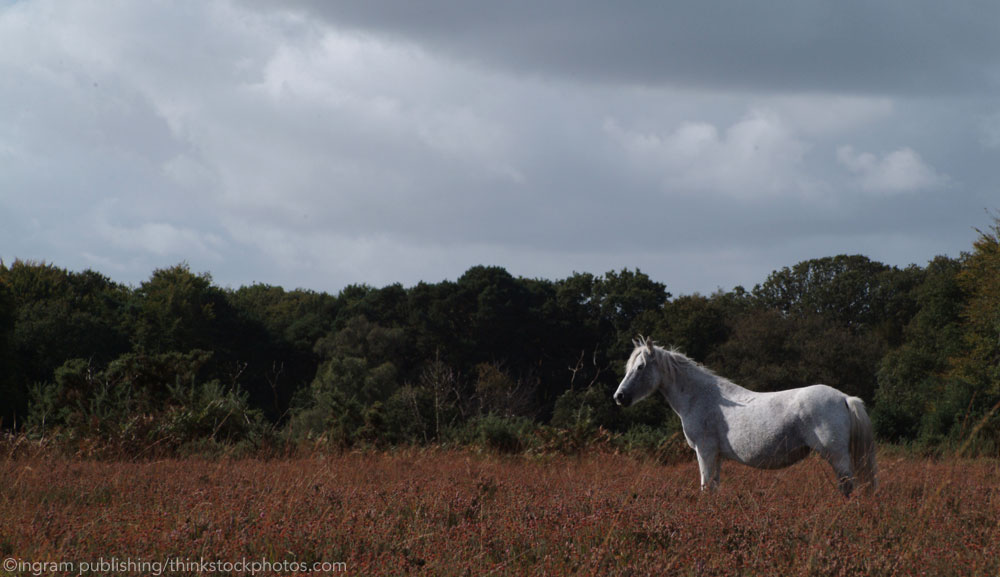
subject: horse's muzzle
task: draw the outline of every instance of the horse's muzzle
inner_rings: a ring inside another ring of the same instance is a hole
[[[631,398],[625,394],[621,392],[617,392],[614,396],[615,402],[620,406],[627,407],[631,405]]]

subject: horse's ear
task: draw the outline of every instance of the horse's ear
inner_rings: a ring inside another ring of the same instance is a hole
[[[643,343],[644,346],[651,351],[652,351],[653,348],[655,344],[652,338],[650,337],[646,337]]]
[[[643,339],[642,335],[638,335],[637,338],[633,338],[632,341],[633,346],[636,348],[643,346],[644,342],[644,337]]]

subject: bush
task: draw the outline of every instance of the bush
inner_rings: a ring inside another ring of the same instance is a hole
[[[689,460],[694,456],[694,452],[688,446],[682,432],[679,427],[660,426],[656,427],[644,424],[638,424],[628,429],[618,440],[619,446],[629,453],[652,458],[664,464],[671,464],[681,461]]]
[[[488,451],[503,454],[514,454],[523,452],[534,445],[536,425],[531,420],[521,417],[501,416],[491,413],[487,415],[474,418],[457,428],[451,428],[448,435],[453,442],[460,444],[477,446]]]
[[[429,387],[421,386],[404,385],[385,402],[385,426],[382,434],[392,443],[428,443],[440,438],[442,429],[458,419],[459,414],[454,404],[449,402]]]
[[[582,427],[601,428],[616,432],[623,432],[638,424],[653,426],[662,426],[671,421],[677,421],[676,417],[658,393],[650,399],[627,408],[617,407],[612,398],[614,389],[599,385],[594,385],[582,390],[567,390],[556,401],[552,419],[550,424],[556,428],[573,429]]]
[[[159,355],[127,354],[113,361],[102,371],[83,359],[71,359],[55,371],[55,382],[38,384],[31,389],[31,411],[28,416],[26,432],[34,436],[51,438],[78,453],[89,455],[138,455],[176,451],[184,445],[204,440],[221,445],[246,444],[257,446],[267,428],[260,411],[251,408],[247,396],[238,386],[226,387],[217,381],[199,382],[196,375],[211,355],[201,350],[185,354],[169,353]]]
[[[217,380],[204,383],[187,385],[179,383],[170,388],[169,406],[160,418],[159,436],[170,440],[170,444],[176,446],[198,440],[207,440],[224,444],[248,441],[252,443],[258,441],[265,426],[261,412],[249,407],[246,393],[237,388],[226,389]]]

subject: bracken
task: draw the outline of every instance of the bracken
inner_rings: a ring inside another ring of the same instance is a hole
[[[784,471],[761,471],[730,465],[725,473],[732,481],[714,494],[700,494],[692,462],[671,466],[610,453],[571,457],[529,457],[486,455],[433,449],[389,454],[349,454],[287,460],[175,460],[141,463],[80,462],[37,458],[0,461],[0,554],[25,561],[57,561],[207,559],[233,563],[242,559],[328,564],[330,571],[356,575],[536,575],[547,574],[624,575],[668,574],[689,575],[997,575],[1000,570],[1000,500],[997,485],[1000,463],[987,460],[926,461],[881,455],[883,485],[876,496],[845,499],[830,489],[836,482],[816,457]]]

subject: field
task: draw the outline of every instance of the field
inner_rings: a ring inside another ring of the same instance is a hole
[[[0,550],[5,564],[0,574],[247,574],[254,568],[259,574],[452,575],[1000,575],[1000,464],[996,461],[934,461],[881,455],[881,489],[875,497],[841,498],[826,464],[814,458],[784,471],[758,471],[732,464],[723,466],[721,490],[714,494],[700,494],[694,462],[667,465],[606,452],[576,457],[507,457],[435,450],[390,453],[352,453],[277,460],[173,460],[137,463],[77,461],[55,458],[19,458],[0,462]]]

